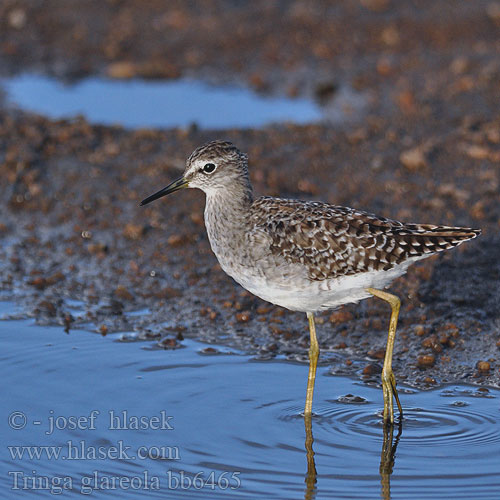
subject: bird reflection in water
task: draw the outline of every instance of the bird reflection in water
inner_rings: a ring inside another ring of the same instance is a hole
[[[391,496],[390,491],[390,477],[394,469],[396,451],[402,432],[402,421],[400,420],[396,425],[383,425],[383,443],[379,470],[381,483],[381,497],[385,500],[390,500]],[[394,439],[394,427],[397,426],[398,430],[397,434]]]
[[[383,440],[379,470],[381,486],[381,498],[384,500],[390,500],[391,496],[390,491],[390,477],[394,469],[396,450],[402,434],[402,422],[400,419],[398,423],[386,425],[383,426]],[[314,456],[313,444],[314,440],[312,430],[312,415],[304,415],[305,433],[305,444],[307,463],[307,470],[305,480],[306,486],[304,500],[312,500],[316,498],[317,490],[317,473]],[[394,430],[396,426],[398,433],[394,437]]]
[[[312,414],[305,414],[304,417],[306,439],[305,444],[307,460],[307,471],[305,481],[306,485],[305,500],[311,500],[315,498],[316,494],[317,473],[315,463],[313,447],[312,420]]]

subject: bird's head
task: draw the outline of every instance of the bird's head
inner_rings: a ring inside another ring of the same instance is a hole
[[[173,182],[161,190],[142,201],[140,205],[145,205],[161,197],[183,188],[199,188],[209,195],[214,193],[223,191],[230,194],[232,190],[243,187],[251,191],[247,166],[247,155],[241,152],[230,142],[217,140],[210,142],[199,147],[190,155],[186,162],[186,166],[183,176]]]

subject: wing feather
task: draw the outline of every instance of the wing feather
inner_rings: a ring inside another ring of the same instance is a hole
[[[309,278],[313,280],[322,280],[376,270],[388,270],[413,257],[424,257],[457,245],[480,234],[479,230],[464,228],[423,224],[407,224],[349,208],[317,202],[305,202],[267,197],[261,197],[252,204],[251,221],[255,232],[263,231],[269,236],[268,243],[272,254],[280,256],[293,263],[300,263],[307,267]]]

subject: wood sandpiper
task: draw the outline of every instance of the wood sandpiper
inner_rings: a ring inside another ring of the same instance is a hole
[[[314,319],[315,312],[338,307],[343,304],[357,302],[373,295],[389,303],[392,309],[382,376],[384,407],[383,418],[386,423],[394,423],[393,398],[402,417],[402,411],[392,367],[393,350],[400,304],[399,298],[383,290],[397,277],[405,273],[410,264],[479,236],[480,230],[458,227],[403,223],[350,208],[321,203],[268,197],[254,198],[248,172],[247,157],[230,142],[213,141],[199,147],[188,158],[183,176],[166,187],[142,201],[141,206],[182,188],[199,188],[207,194],[204,218],[211,247],[224,271],[248,291],[269,302],[292,310],[306,312],[310,329],[309,370],[304,415],[311,417],[314,385],[319,351]]]

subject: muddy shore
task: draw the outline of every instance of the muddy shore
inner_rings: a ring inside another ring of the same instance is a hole
[[[0,74],[40,70],[66,79],[101,73],[115,77],[174,78],[190,74],[215,81],[244,82],[261,91],[328,99],[344,84],[370,96],[370,107],[344,125],[283,125],[258,129],[205,131],[197,129],[133,130],[89,124],[84,118],[56,121],[0,106],[0,193],[3,208],[0,223],[0,287],[4,298],[15,298],[25,312],[41,322],[83,327],[104,334],[113,331],[136,332],[125,340],[143,340],[163,348],[176,348],[189,336],[253,353],[262,360],[281,356],[301,362],[307,361],[308,335],[305,316],[280,309],[249,295],[223,273],[211,252],[203,225],[203,193],[188,190],[146,207],[138,207],[139,201],[180,175],[185,159],[198,144],[216,138],[227,138],[249,154],[255,193],[324,200],[407,221],[441,223],[482,228],[482,237],[413,267],[390,288],[403,299],[394,363],[397,380],[420,388],[461,381],[500,387],[500,60],[500,15],[495,2],[461,2],[452,10],[448,2],[397,2],[366,0],[339,3],[334,9],[326,2],[251,2],[199,2],[191,11],[188,2],[154,2],[145,10],[138,1],[80,2],[70,9],[67,2],[3,2],[0,8]],[[323,359],[333,373],[351,374],[375,383],[379,377],[389,315],[388,305],[372,299],[318,316],[318,332]]]

